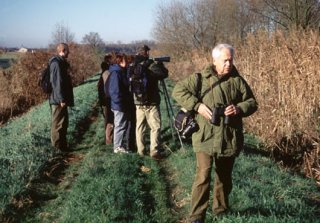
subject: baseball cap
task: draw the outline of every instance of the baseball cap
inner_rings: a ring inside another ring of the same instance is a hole
[[[151,50],[150,49],[147,45],[143,45],[138,48],[138,52],[143,52]]]

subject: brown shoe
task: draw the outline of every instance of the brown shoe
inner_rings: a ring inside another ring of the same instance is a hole
[[[153,154],[152,153],[151,157],[156,160],[159,160],[163,158],[163,157],[160,152],[157,152]]]

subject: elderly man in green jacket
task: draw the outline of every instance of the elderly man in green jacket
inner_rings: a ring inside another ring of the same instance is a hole
[[[243,147],[244,139],[242,118],[253,114],[257,109],[257,103],[252,91],[249,86],[233,65],[234,51],[233,47],[227,44],[219,44],[212,51],[213,64],[208,65],[201,73],[201,89],[200,98],[196,98],[197,80],[197,75],[192,75],[175,85],[173,92],[173,98],[184,108],[191,111],[196,111],[196,119],[199,125],[199,130],[192,135],[192,141],[197,161],[196,172],[192,190],[190,217],[190,221],[194,223],[199,223],[204,222],[206,210],[209,203],[211,169],[214,163],[214,172],[215,170],[214,180],[213,212],[217,215],[228,210],[228,197],[232,189],[232,171],[235,159]]]

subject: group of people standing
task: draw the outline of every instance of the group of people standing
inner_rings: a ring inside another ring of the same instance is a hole
[[[101,103],[105,120],[105,138],[106,144],[113,144],[113,149],[114,153],[123,153],[136,152],[141,156],[146,155],[146,134],[147,124],[150,128],[150,156],[157,159],[161,158],[161,134],[160,98],[158,81],[168,77],[168,71],[165,67],[162,62],[156,62],[149,58],[149,54],[150,48],[146,45],[139,47],[136,56],[131,56],[121,53],[106,54],[101,65],[101,73],[104,95],[99,97],[104,102]],[[74,106],[74,98],[71,77],[68,72],[69,66],[67,60],[69,53],[69,46],[65,43],[61,43],[57,45],[57,55],[53,57],[49,60],[50,68],[50,81],[52,86],[52,90],[49,101],[52,109],[51,136],[51,142],[53,147],[63,152],[70,152],[70,147],[67,142],[67,131],[69,122],[68,107]],[[133,90],[129,68],[135,69],[139,63],[143,69],[147,84],[142,97]]]
[[[168,71],[161,62],[156,62],[149,58],[149,54],[150,48],[146,45],[139,47],[136,55],[132,57],[124,54],[115,53],[106,55],[101,65],[104,91],[107,102],[103,108],[105,120],[106,144],[113,143],[114,153],[123,153],[136,152],[142,156],[146,154],[145,139],[147,124],[150,128],[150,156],[157,159],[161,157],[160,147],[161,145],[161,127],[160,102],[160,98],[158,82],[168,76]],[[144,69],[139,71],[146,77],[140,77],[140,86],[135,86],[139,83],[133,83],[132,76],[138,69],[138,63]],[[136,87],[145,88],[140,94],[133,89]],[[104,64],[108,64],[108,69],[104,69]],[[147,84],[143,84],[144,80]]]
[[[233,64],[234,54],[234,48],[227,44],[219,44],[212,49],[212,63],[208,64],[201,72],[201,90],[199,98],[197,92],[198,84],[196,75],[191,75],[176,84],[173,90],[172,96],[179,104],[187,110],[195,112],[195,117],[200,129],[192,135],[192,144],[194,149],[196,162],[196,170],[191,197],[191,209],[189,219],[191,223],[201,223],[205,221],[206,211],[209,205],[211,172],[214,168],[214,189],[212,210],[215,215],[220,215],[229,211],[229,196],[232,190],[232,172],[235,160],[244,146],[243,124],[242,118],[252,114],[258,109],[258,104],[250,87]],[[107,55],[101,65],[103,81],[103,87],[106,98],[103,110],[105,118],[106,140],[107,145],[113,143],[114,153],[125,153],[137,151],[139,155],[145,155],[145,134],[148,123],[150,130],[150,156],[156,158],[162,157],[159,152],[160,146],[161,117],[159,108],[160,100],[158,82],[168,76],[168,71],[161,62],[156,62],[149,58],[150,47],[144,45],[138,49],[137,53],[132,59],[124,54],[115,54]],[[54,147],[63,151],[68,151],[69,147],[66,140],[66,136],[68,124],[68,115],[67,106],[73,106],[74,102],[72,88],[71,79],[67,72],[68,64],[66,60],[69,53],[68,44],[61,43],[57,47],[58,54],[50,63],[51,81],[53,90],[50,96],[50,103],[52,107],[52,119],[51,140]],[[147,81],[146,90],[134,91],[130,74],[138,64],[147,76],[140,82],[133,84],[138,85]]]

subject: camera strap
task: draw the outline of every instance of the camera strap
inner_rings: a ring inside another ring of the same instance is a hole
[[[196,73],[197,77],[197,81],[196,92],[196,96],[200,102],[202,100],[201,93],[202,84],[202,80],[201,73]]]
[[[227,102],[225,94],[222,88],[221,89],[221,85],[219,83],[219,87],[221,91],[223,99],[224,104],[227,104]]]
[[[210,88],[206,90],[206,92],[211,90],[212,96],[214,100],[213,90],[215,87],[219,85],[220,90],[221,90],[223,101],[224,104],[227,103],[226,97],[224,92],[221,87],[220,83],[221,83],[223,78],[220,78],[219,80],[212,84],[212,83],[211,84]],[[211,78],[210,77],[210,82],[213,82]]]
[[[210,87],[204,91],[200,99],[201,101],[202,99],[206,94],[212,90],[213,92],[213,88],[214,88],[218,85],[220,84],[221,80],[222,79],[220,79],[214,83],[212,85],[212,81],[210,78]]]
[[[198,98],[199,102],[202,102],[202,100],[207,93],[211,91],[212,92],[212,96],[214,99],[213,94],[213,89],[217,86],[219,85],[220,89],[221,90],[224,103],[226,103],[226,97],[223,90],[222,89],[220,85],[220,82],[221,84],[223,78],[217,79],[219,80],[214,83],[212,83],[212,78],[208,79],[210,80],[210,87],[207,88],[201,95],[202,80],[201,73],[196,73],[197,77],[197,81],[196,96]]]

